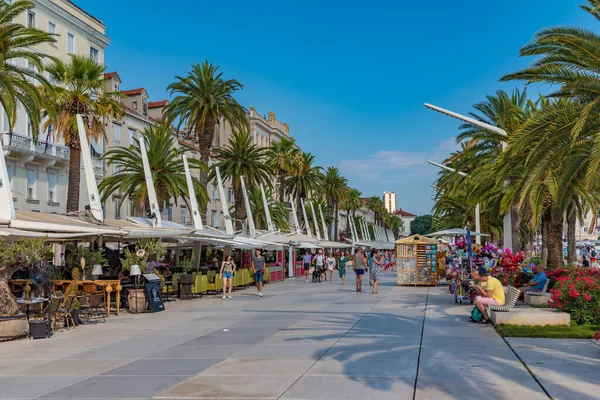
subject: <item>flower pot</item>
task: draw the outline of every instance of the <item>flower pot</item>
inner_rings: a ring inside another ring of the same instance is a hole
[[[72,310],[71,313],[75,327],[79,325],[80,314],[80,310],[78,309],[76,310]]]
[[[133,313],[140,313],[144,311],[148,308],[148,303],[144,289],[130,289],[128,295],[129,311]]]
[[[26,316],[23,314],[19,315],[11,316],[0,316],[0,342],[14,339],[23,337],[27,335],[28,331],[28,326]]]

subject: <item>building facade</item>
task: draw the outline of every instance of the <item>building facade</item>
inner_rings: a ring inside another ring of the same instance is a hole
[[[396,210],[397,203],[396,202],[396,193],[394,192],[384,192],[383,195],[384,206],[389,213],[394,213]]]
[[[403,236],[409,236],[411,233],[410,227],[410,223],[416,218],[416,215],[410,213],[405,211],[400,208],[400,209],[395,211],[393,214],[399,217],[402,221],[403,225],[402,229],[400,233]]]
[[[8,173],[14,198],[15,208],[21,210],[61,213],[66,212],[66,203],[70,152],[57,132],[38,132],[38,138],[34,139],[34,129],[22,106],[18,106],[16,125],[11,130],[4,110],[0,114],[0,132],[5,153]],[[109,42],[104,24],[99,20],[87,13],[70,1],[64,0],[33,0],[34,7],[14,20],[28,27],[34,27],[57,35],[55,44],[41,44],[34,49],[41,53],[67,62],[73,54],[93,57],[99,64],[104,65],[104,51]],[[21,67],[34,69],[34,65],[29,65],[25,60],[21,60]],[[84,181],[81,188],[85,188]]]

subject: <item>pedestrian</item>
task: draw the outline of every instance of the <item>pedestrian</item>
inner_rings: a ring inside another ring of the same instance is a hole
[[[365,272],[366,262],[365,256],[363,254],[363,250],[359,247],[354,257],[354,265],[356,276],[356,292],[362,292],[362,278]]]
[[[597,259],[597,255],[596,251],[595,246],[593,246],[591,247],[590,256],[590,265],[594,267]]]
[[[338,267],[339,267],[339,275],[341,280],[341,284],[344,285],[345,281],[346,269],[346,263],[348,262],[348,258],[345,251],[342,251],[341,255],[340,255]]]
[[[236,266],[231,255],[228,255],[224,261],[222,262],[219,276],[223,281],[223,295],[222,297],[224,301],[226,298],[226,292],[228,286],[229,288],[229,294],[227,297],[232,300],[231,291],[232,293],[232,287],[233,277],[236,270]]]
[[[373,250],[375,250],[376,249],[372,249],[371,251],[367,253],[367,267],[370,269],[372,267],[373,261],[372,257],[373,255]],[[371,274],[369,274],[369,285],[371,286],[373,285],[373,281],[371,278]]]
[[[370,279],[373,283],[372,294],[377,294],[377,287],[379,279],[379,270],[382,262],[382,258],[377,249],[373,249],[371,252],[371,256],[372,262],[371,266],[369,267]]]
[[[590,267],[590,264],[586,257],[585,256],[583,257],[582,266],[585,267]]]
[[[333,273],[336,266],[336,260],[332,253],[330,252],[326,260],[327,265],[327,269],[329,273],[330,281],[330,283],[333,283]]]
[[[308,284],[309,278],[308,280],[310,267],[312,261],[312,257],[309,251],[310,250],[306,250],[304,255],[303,256],[303,264],[306,281]]]
[[[256,249],[255,255],[252,259],[252,268],[255,275],[255,279],[256,287],[258,292],[258,296],[261,297],[263,296],[262,292],[263,286],[264,271],[265,263],[265,259],[262,255],[260,249]]]
[[[319,249],[317,254],[316,255],[313,259],[313,263],[315,264],[315,269],[316,273],[319,278],[319,282],[324,270],[325,257],[322,250],[320,249]],[[326,276],[325,274],[325,278],[326,280]]]

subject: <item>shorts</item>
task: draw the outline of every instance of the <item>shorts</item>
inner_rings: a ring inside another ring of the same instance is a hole
[[[362,275],[364,275],[365,271],[364,269],[355,269],[355,272],[357,276]]]
[[[223,278],[226,279],[233,279],[233,272],[223,272],[222,275]]]
[[[321,265],[317,264],[316,266],[316,270],[319,271],[323,271],[324,269],[324,265],[320,264]]]
[[[264,275],[264,271],[257,271],[255,274],[255,282],[258,283],[260,282],[261,284],[263,281]]]
[[[590,259],[591,263],[595,263],[597,260],[597,258],[595,257],[590,257]]]
[[[480,303],[486,306],[502,306],[505,304],[500,304],[497,300],[491,297],[487,298],[489,297],[476,296],[475,299],[480,301]]]
[[[310,263],[304,263],[304,271],[308,271],[310,268]]]

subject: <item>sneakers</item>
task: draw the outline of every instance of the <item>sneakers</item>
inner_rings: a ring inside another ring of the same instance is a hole
[[[306,279],[306,283],[310,282],[308,281],[310,280]]]
[[[226,298],[226,296],[222,296],[222,299],[225,300]]]
[[[228,296],[228,299],[232,299],[232,296]]]
[[[260,291],[258,294],[259,297],[263,297],[263,295]]]

